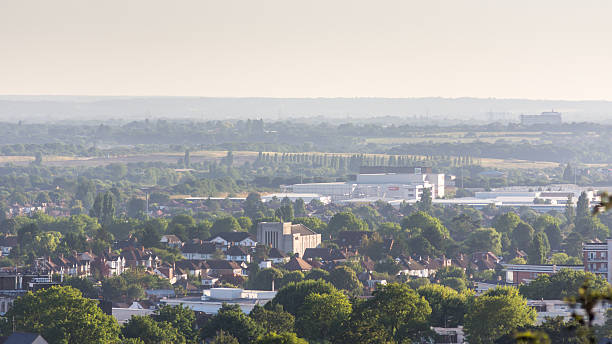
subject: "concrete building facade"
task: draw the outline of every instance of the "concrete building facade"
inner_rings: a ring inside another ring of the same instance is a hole
[[[258,224],[257,231],[257,241],[261,243],[277,249],[284,253],[290,253],[297,254],[302,257],[306,249],[318,247],[321,245],[321,235],[314,232],[302,224],[293,224],[290,222],[263,222]]]
[[[612,262],[609,253],[612,246],[612,239],[608,239],[604,242],[594,242],[584,243],[582,248],[584,268],[585,270],[605,279],[610,283],[612,283],[612,279],[609,272],[609,267]]]

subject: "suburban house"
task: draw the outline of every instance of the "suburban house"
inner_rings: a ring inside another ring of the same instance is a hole
[[[202,263],[204,272],[208,275],[214,274],[224,276],[224,275],[243,276],[243,268],[237,263],[233,261],[221,260],[208,260],[203,262]]]
[[[243,246],[233,245],[228,248],[225,253],[226,255],[226,260],[233,261],[237,261],[249,263],[251,262],[251,256],[249,252],[248,253],[248,249]]]
[[[137,267],[144,267],[148,269],[155,269],[160,263],[160,259],[153,252],[149,250],[145,250],[143,246],[136,248],[132,246],[126,248],[121,251],[121,256],[125,261],[125,265],[130,268]]]
[[[181,248],[181,252],[183,257],[188,260],[207,260],[212,259],[214,255],[217,250],[217,246],[213,243],[209,242],[203,242],[199,240],[194,240],[194,241],[187,243]]]
[[[126,263],[125,258],[118,254],[110,250],[110,249],[102,255],[98,257],[98,260],[108,268],[107,276],[117,276],[123,273],[126,268]]]
[[[338,249],[326,248],[307,248],[304,253],[303,259],[308,260],[313,260],[317,259],[324,263],[331,261],[343,261],[347,259],[347,255],[342,251]]]
[[[38,268],[53,274],[57,274],[63,276],[85,277],[90,275],[91,269],[89,261],[83,261],[79,260],[79,255],[73,255],[65,256],[62,254],[55,258],[48,257],[39,259],[36,263]]]
[[[270,261],[274,264],[283,264],[289,261],[289,257],[280,251],[276,248],[271,248],[268,253],[268,259],[266,259]]]
[[[8,256],[13,248],[17,246],[18,244],[18,237],[16,236],[5,236],[1,238],[0,239],[0,247],[1,255],[4,256]]]
[[[255,247],[257,244],[257,239],[251,234],[247,232],[223,232],[211,237],[208,241],[225,247],[232,245],[244,246],[249,247]]]
[[[494,253],[490,252],[475,252],[472,256],[473,263],[477,266],[479,270],[485,271],[486,270],[494,270],[499,264],[500,260]]]
[[[202,275],[202,269],[203,261],[199,260],[180,260],[175,262],[175,268],[180,269],[184,271],[190,276],[196,276],[198,277]]]
[[[306,272],[312,270],[313,266],[304,260],[296,256],[293,256],[285,266],[285,269],[289,271],[299,271]]]
[[[421,263],[410,257],[399,256],[401,257],[396,258],[396,262],[400,265],[400,269],[399,274],[405,275],[413,277],[425,278],[429,277],[430,271],[423,265]]]
[[[183,243],[178,236],[170,234],[168,235],[163,235],[160,240],[160,242],[170,247],[174,248],[178,248],[182,247]]]

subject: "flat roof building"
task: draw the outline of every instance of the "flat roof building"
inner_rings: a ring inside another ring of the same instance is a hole
[[[521,115],[521,124],[526,126],[548,124],[552,124],[553,125],[562,123],[561,113],[552,111],[548,112],[543,112],[539,115]]]

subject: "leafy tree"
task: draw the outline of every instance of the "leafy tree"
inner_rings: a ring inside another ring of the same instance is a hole
[[[189,168],[191,166],[190,155],[190,150],[189,149],[185,150],[185,151],[183,160],[185,168]]]
[[[225,232],[239,231],[243,231],[238,221],[234,217],[228,216],[228,217],[217,219],[213,224],[210,230],[212,237],[220,233]]]
[[[548,239],[550,246],[552,250],[559,250],[561,247],[562,240],[563,240],[560,227],[559,224],[555,223],[549,225],[545,227],[544,232],[546,235]]]
[[[304,337],[314,340],[331,340],[342,331],[343,327],[351,314],[352,308],[351,304],[345,295],[337,291],[333,291],[332,293],[326,294],[311,293],[306,298],[303,305],[300,308],[296,323],[297,333]]]
[[[515,257],[509,261],[509,264],[516,264],[523,265],[527,264],[527,262],[524,258],[520,257]]]
[[[215,336],[210,340],[209,344],[240,344],[236,338],[230,334],[222,330],[218,331]]]
[[[454,277],[449,277],[441,280],[440,283],[441,285],[449,287],[459,292],[461,292],[467,290],[467,284],[465,279]]]
[[[573,196],[574,195],[570,194],[567,199],[565,208],[564,212],[565,218],[566,218],[568,223],[570,223],[574,221],[575,217],[575,209],[573,203]]]
[[[69,277],[64,281],[63,285],[71,287],[77,289],[81,292],[84,297],[89,298],[97,298],[99,293],[97,289],[94,286],[93,282],[86,278],[74,277]]]
[[[195,328],[195,315],[194,311],[187,307],[183,307],[182,305],[172,306],[165,305],[158,309],[153,316],[154,320],[158,322],[166,322],[170,324],[185,338],[187,343],[196,343],[198,338],[198,334]]]
[[[424,212],[420,211],[402,219],[401,225],[402,229],[406,230],[410,233],[412,241],[411,248],[418,253],[434,254],[443,250],[450,237],[448,229],[444,227],[440,220]],[[430,253],[429,251],[434,251]]]
[[[307,296],[312,293],[327,294],[332,293],[336,288],[328,282],[320,280],[306,280],[298,283],[290,283],[279,290],[274,298],[264,306],[268,309],[272,309],[277,304],[282,305],[285,310],[295,316],[297,315]]]
[[[103,193],[99,193],[96,197],[93,205],[89,212],[89,216],[97,218],[99,223],[106,226],[112,223],[115,214],[114,195],[109,191]]]
[[[440,268],[436,271],[435,275],[435,279],[440,280],[447,278],[458,278],[465,279],[466,277],[465,273],[463,269],[455,266],[448,266]]]
[[[474,300],[465,316],[465,329],[469,342],[474,344],[491,343],[501,336],[508,334],[519,328],[535,324],[536,314],[534,309],[527,306],[527,302],[525,298],[521,296],[516,288],[508,287],[499,287],[494,289],[489,290]]]
[[[497,232],[494,228],[481,228],[469,234],[464,244],[468,250],[468,252],[485,252],[490,251],[496,254],[500,254],[502,249],[501,240],[501,234]]]
[[[275,212],[275,216],[279,218],[282,222],[289,222],[293,220],[294,214],[293,205],[290,203],[280,206]]]
[[[465,240],[469,234],[476,230],[480,225],[480,219],[475,219],[471,216],[464,212],[454,217],[453,217],[448,227],[452,237],[456,240],[461,241]]]
[[[271,332],[261,337],[254,343],[257,344],[309,344],[306,340],[299,338],[295,333],[285,332],[279,333]]]
[[[258,272],[253,276],[250,277],[247,283],[248,283],[249,288],[257,290],[272,290],[272,281],[274,281],[275,285],[280,284],[283,277],[283,273],[281,270],[274,268],[268,268],[262,270]]]
[[[268,333],[271,332],[281,333],[294,331],[295,317],[291,314],[285,311],[280,304],[276,304],[272,309],[268,310],[261,306],[257,305],[252,310],[249,315],[252,319]]]
[[[467,311],[468,303],[472,301],[474,295],[466,293],[458,293],[455,289],[437,284],[431,284],[421,287],[417,290],[418,294],[427,300],[432,310],[430,318],[431,326],[440,327],[455,327],[462,324],[464,316]]]
[[[433,209],[432,196],[432,192],[431,188],[423,188],[423,192],[422,193],[421,198],[417,203],[417,208],[421,211],[429,213],[431,213]]]
[[[296,216],[305,216],[306,214],[306,208],[304,200],[301,198],[299,198],[295,200],[294,205],[294,212]]]
[[[512,212],[508,212],[500,215],[496,217],[493,222],[493,227],[500,233],[506,233],[510,235],[518,225],[522,222],[520,218],[516,213]]]
[[[579,197],[577,202],[575,218],[577,222],[580,218],[589,217],[590,213],[589,209],[590,203],[587,193],[584,190]]]
[[[305,276],[305,279],[314,280],[322,279],[323,280],[328,280],[329,276],[329,272],[318,268],[314,268],[308,272]]]
[[[322,233],[326,231],[327,225],[327,224],[317,217],[295,217],[292,222],[295,224],[303,224],[310,229],[318,233]]]
[[[304,280],[304,274],[300,271],[292,271],[290,272],[286,272],[282,277],[278,286],[280,288],[290,283],[296,283],[301,281]]]
[[[528,224],[524,222],[520,222],[517,226],[511,235],[512,242],[514,247],[520,249],[527,249],[533,239],[533,236],[535,232],[533,228]]]
[[[580,234],[583,238],[591,240],[596,238],[601,240],[605,240],[609,235],[609,229],[606,225],[602,224],[599,218],[594,216],[587,215],[587,216],[576,217],[575,224],[575,231]]]
[[[96,301],[84,298],[79,290],[66,286],[54,286],[46,289],[28,293],[14,301],[13,305],[5,315],[7,322],[4,334],[8,335],[14,329],[24,332],[31,332],[40,334],[51,344],[69,343],[68,344],[92,343],[107,344],[119,342],[119,326],[114,318],[103,313]]]
[[[244,203],[243,204],[243,208],[246,216],[250,217],[251,219],[255,219],[261,216],[257,214],[263,211],[264,207],[261,197],[258,193],[251,192],[248,195]]]
[[[237,218],[237,220],[239,224],[243,231],[250,231],[253,226],[253,224],[252,220],[248,217],[244,216],[240,216],[242,217]]]
[[[178,331],[178,329],[173,327],[171,323],[163,321],[164,322],[158,322],[147,316],[132,316],[123,326],[121,330],[122,333],[125,338],[139,338],[146,344],[164,344],[185,343],[185,339]]]
[[[429,325],[428,321],[431,311],[429,303],[406,285],[391,283],[378,289],[373,293],[373,297],[355,306],[348,328],[342,339],[344,343],[372,343],[401,342],[416,340],[421,340],[429,336]]]
[[[360,219],[356,217],[353,213],[349,212],[339,212],[334,215],[330,220],[327,226],[327,232],[332,235],[337,235],[341,231],[366,231],[369,229],[367,223]]]
[[[233,305],[223,304],[216,315],[213,316],[204,326],[201,333],[203,339],[213,338],[218,331],[222,330],[230,334],[236,338],[240,344],[247,344],[253,342],[264,330],[256,324],[253,319],[243,313],[238,305]]]
[[[549,260],[548,264],[565,265],[581,265],[584,263],[579,258],[575,257],[571,257],[567,255],[567,254],[563,252],[558,252],[560,253],[554,253]]]
[[[343,265],[333,268],[329,274],[328,281],[338,289],[347,291],[350,295],[357,295],[361,294],[363,287],[356,274],[354,270],[347,266]]]
[[[568,234],[563,243],[564,250],[568,255],[576,257],[581,255],[582,244],[585,240],[578,232],[573,231]]]
[[[574,182],[574,172],[573,167],[569,164],[571,163],[567,163],[566,167],[564,168],[563,175],[562,177],[564,181],[572,183]]]
[[[608,284],[605,280],[598,278],[590,272],[578,271],[567,269],[562,269],[554,275],[540,275],[528,284],[520,286],[520,293],[530,299],[546,299],[561,300],[570,297],[575,296],[581,286],[588,280],[592,289],[601,291],[607,288]]]
[[[145,213],[146,209],[146,202],[145,200],[140,198],[133,197],[128,201],[127,206],[127,215],[132,218],[140,218]]]
[[[528,260],[529,264],[545,264],[547,256],[550,250],[550,246],[548,242],[548,238],[544,232],[537,232],[533,240],[530,244],[528,250]]]

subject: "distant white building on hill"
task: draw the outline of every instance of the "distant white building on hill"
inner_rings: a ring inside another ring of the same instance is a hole
[[[548,112],[543,112],[539,115],[521,115],[521,124],[525,126],[548,124],[556,125],[554,124],[561,124],[562,120],[561,113],[552,111]]]

